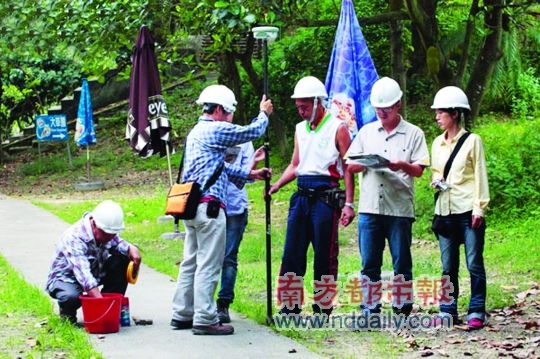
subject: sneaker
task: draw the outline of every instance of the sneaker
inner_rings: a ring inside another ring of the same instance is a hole
[[[230,325],[226,325],[219,323],[211,325],[193,325],[192,332],[196,335],[230,335],[234,333],[234,328]]]
[[[171,326],[176,330],[191,329],[193,326],[193,322],[192,320],[184,321],[173,319],[172,319],[170,323]]]
[[[476,318],[472,318],[467,321],[467,326],[469,330],[478,330],[483,328],[484,326],[484,322],[482,319]]]

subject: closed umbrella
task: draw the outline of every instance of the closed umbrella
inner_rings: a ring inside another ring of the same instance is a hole
[[[143,25],[139,31],[132,55],[132,64],[130,80],[129,107],[126,131],[126,137],[134,151],[144,158],[157,154],[162,157],[167,156],[170,184],[172,187],[172,177],[169,152],[170,147],[169,134],[171,128],[166,104],[162,95],[159,75],[156,58],[154,51],[155,43],[148,28]]]
[[[96,138],[93,121],[93,113],[90,92],[87,80],[83,79],[76,121],[76,129],[74,139],[76,144],[80,147],[86,147],[87,160],[86,165],[87,181],[90,182],[90,161],[89,146],[95,144],[96,144]]]

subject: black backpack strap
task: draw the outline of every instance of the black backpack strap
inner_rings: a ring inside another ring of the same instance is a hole
[[[465,141],[469,136],[471,132],[465,132],[461,137],[456,144],[456,145],[449,157],[448,161],[446,163],[444,168],[443,175],[445,181],[450,171],[454,159]],[[434,195],[435,204],[437,202],[440,192],[436,191]]]

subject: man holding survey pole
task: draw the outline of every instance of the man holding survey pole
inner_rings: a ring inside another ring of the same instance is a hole
[[[386,239],[388,239],[394,271],[393,286],[400,285],[406,289],[411,284],[410,296],[393,299],[393,308],[395,313],[409,315],[412,308],[412,258],[410,249],[412,238],[412,224],[415,218],[414,207],[414,177],[420,177],[425,167],[429,166],[429,155],[423,131],[416,126],[404,120],[399,113],[403,93],[396,81],[384,76],[374,84],[370,96],[371,105],[375,108],[378,121],[372,122],[363,126],[351,144],[346,157],[349,173],[362,173],[360,188],[359,215],[359,246],[362,262],[361,274],[363,295],[362,309],[366,315],[380,312],[380,299],[373,295],[373,289],[380,285],[383,254]]]

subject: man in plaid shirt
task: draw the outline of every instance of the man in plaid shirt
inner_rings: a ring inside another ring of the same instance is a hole
[[[92,297],[101,297],[101,293],[117,293],[124,294],[127,287],[126,270],[130,260],[134,261],[134,269],[138,269],[141,259],[138,248],[121,239],[118,234],[124,229],[123,211],[117,203],[109,200],[101,203],[91,212],[85,213],[82,218],[65,231],[57,244],[46,285],[47,292],[58,301],[61,316],[74,324],[76,320],[76,311],[81,305],[79,297],[83,292]],[[98,288],[103,285],[102,291]]]
[[[223,335],[232,334],[234,330],[233,326],[220,324],[214,299],[214,295],[225,253],[226,231],[226,218],[225,214],[227,194],[226,190],[228,181],[233,183],[240,189],[248,179],[263,179],[272,174],[268,168],[252,170],[224,163],[226,148],[253,140],[263,135],[268,123],[268,117],[273,109],[272,103],[264,97],[260,104],[260,112],[250,125],[244,126],[235,125],[231,123],[237,103],[233,92],[224,85],[211,85],[203,90],[196,102],[203,106],[203,113],[187,138],[185,148],[183,182],[195,181],[203,188],[215,172],[219,174],[216,181],[203,193],[194,220],[184,220],[186,235],[184,245],[184,256],[180,269],[176,292],[173,299],[173,316],[170,325],[175,329],[192,329],[194,334],[209,335]]]

